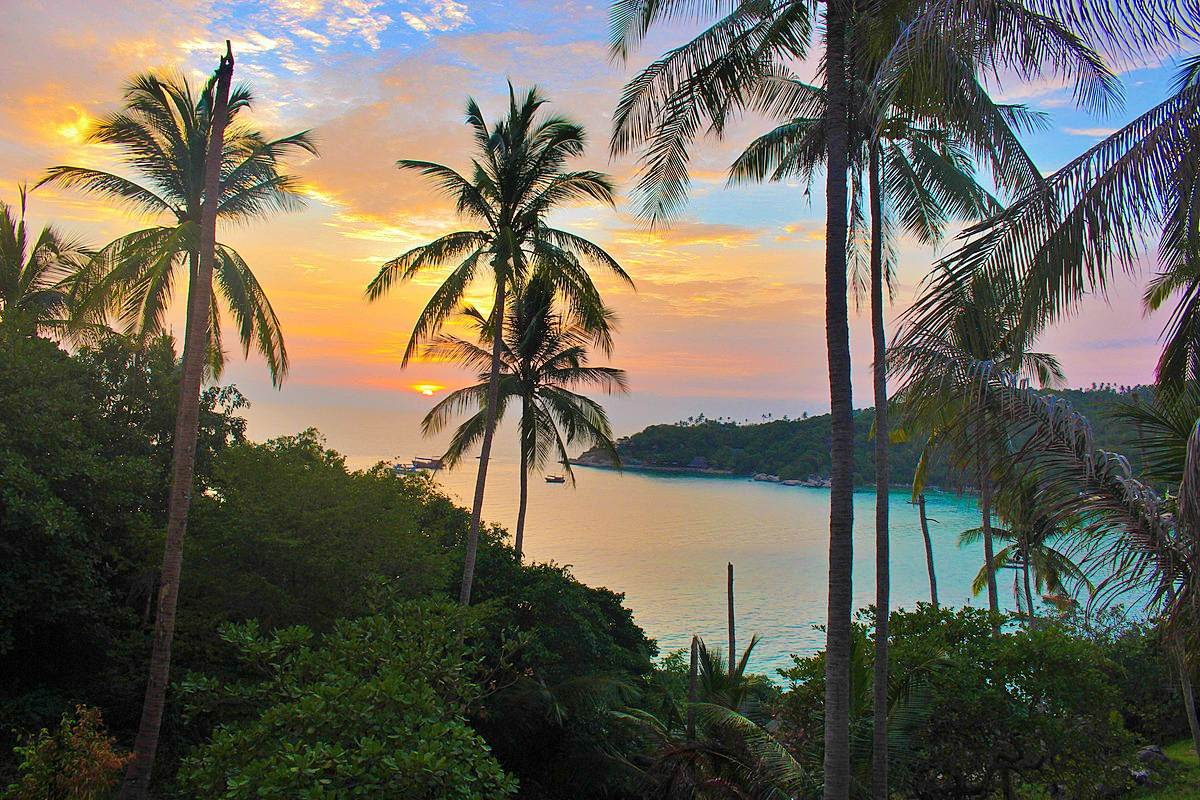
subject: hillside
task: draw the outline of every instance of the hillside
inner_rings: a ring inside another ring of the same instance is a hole
[[[710,420],[653,425],[618,442],[623,462],[627,467],[719,471],[742,475],[766,473],[784,480],[828,476],[830,468],[829,452],[830,418],[828,414],[792,420],[777,420],[752,425]],[[1149,388],[1100,386],[1089,389],[1069,389],[1056,392],[1090,420],[1098,446],[1126,455],[1136,467],[1139,462],[1135,432],[1117,423],[1112,414],[1120,402],[1132,400],[1135,392],[1147,395]],[[869,435],[874,421],[874,408],[855,411],[855,483],[868,485],[874,481],[874,444]],[[888,452],[893,485],[910,485],[923,442],[894,443]],[[962,480],[943,463],[936,463],[930,472],[929,483],[946,488],[959,485]],[[603,466],[603,456],[589,451],[580,458],[579,464]]]

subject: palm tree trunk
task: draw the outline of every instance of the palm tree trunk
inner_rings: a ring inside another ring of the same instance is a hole
[[[523,399],[522,428],[520,435],[520,472],[519,507],[515,533],[515,550],[518,563],[522,561],[523,551],[523,537],[526,515],[528,492],[529,447],[525,437],[524,427],[531,424],[528,399]]]
[[[826,29],[827,115],[827,212],[825,266],[826,290],[826,335],[831,408],[831,475],[827,621],[824,750],[824,800],[848,800],[850,787],[849,670],[851,639],[853,544],[853,430],[847,297],[847,193],[849,92],[846,55],[848,16],[847,0],[827,0]]]
[[[980,507],[986,567],[989,608],[993,615],[999,615],[998,593],[994,561],[994,546],[991,522],[992,518],[991,510],[992,490],[990,471],[990,461],[984,441],[985,426],[981,424],[979,428],[979,473]]]
[[[1034,597],[1032,591],[1029,547],[1027,539],[1024,548],[1024,562],[1022,570],[1025,596],[1028,612],[1028,622],[1032,626],[1035,614],[1034,605]]]
[[[871,219],[871,319],[873,343],[873,382],[875,414],[876,542],[876,612],[875,657],[873,671],[873,734],[872,795],[875,800],[888,800],[888,730],[887,721],[889,674],[890,550],[889,521],[888,422],[886,368],[886,337],[884,323],[884,282],[881,180],[881,168],[877,143],[872,142],[869,156],[869,200]]]
[[[731,677],[734,675],[737,661],[736,650],[735,621],[734,592],[734,568],[730,561],[727,565],[727,607],[728,629],[728,655],[729,673]]]
[[[925,497],[923,493],[918,495],[918,503],[920,522],[924,542],[930,590],[931,604],[935,607],[939,605],[934,558],[931,537],[929,531]]]
[[[472,509],[472,518],[467,541],[463,574],[459,597],[461,605],[469,605],[476,561],[487,473],[497,420],[497,413],[499,400],[501,355],[503,338],[506,291],[504,274],[497,275],[493,316],[492,354],[487,403],[487,420],[481,449]]]
[[[1186,717],[1188,722],[1195,752],[1200,758],[1200,721],[1197,716],[1194,691],[1189,667],[1181,651],[1177,651],[1177,665],[1179,672]]]
[[[131,760],[118,796],[120,800],[141,800],[147,796],[157,748],[170,672],[171,654],[181,571],[182,551],[194,481],[200,395],[209,333],[208,327],[215,253],[217,207],[220,195],[220,171],[224,132],[228,118],[228,100],[234,61],[229,42],[218,67],[214,109],[204,177],[204,198],[199,221],[199,247],[195,272],[189,283],[187,318],[179,399],[174,436],[167,526],[148,682]]]

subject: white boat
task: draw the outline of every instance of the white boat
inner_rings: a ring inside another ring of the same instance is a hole
[[[421,471],[420,468],[408,463],[397,463],[392,466],[392,469],[395,474],[401,474],[416,473]]]
[[[443,460],[438,457],[413,457],[412,466],[417,469],[424,469],[437,470],[442,468],[443,464]]]
[[[544,479],[548,483],[554,483],[558,484],[565,483],[565,477],[561,475],[546,475]]]

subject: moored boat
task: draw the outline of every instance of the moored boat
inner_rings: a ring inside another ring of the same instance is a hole
[[[443,460],[438,457],[413,457],[412,466],[417,469],[426,469],[437,470],[442,468],[443,464]]]
[[[546,483],[565,483],[565,477],[561,475],[546,475],[544,478]]]

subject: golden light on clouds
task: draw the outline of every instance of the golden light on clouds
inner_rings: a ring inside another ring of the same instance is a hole
[[[82,110],[76,107],[72,106],[67,109],[73,114],[73,118],[65,122],[60,123],[55,126],[55,133],[72,144],[81,144],[85,142],[93,126],[93,119]]]
[[[568,205],[553,216],[555,226],[583,235],[611,252],[637,281],[635,293],[600,269],[593,276],[621,322],[613,363],[633,375],[639,393],[702,398],[744,395],[752,408],[766,397],[822,397],[824,210],[809,200],[802,185],[726,186],[727,167],[744,143],[766,130],[764,120],[751,116],[691,153],[692,194],[685,217],[652,230],[637,218],[628,194],[637,180],[633,157],[609,161],[605,146],[612,108],[628,75],[610,61],[605,37],[606,3],[572,3],[547,31],[544,4],[429,0],[273,0],[255,4],[204,1],[103,3],[57,0],[74,25],[34,4],[13,4],[14,23],[0,33],[9,57],[11,94],[2,110],[5,134],[0,137],[0,199],[13,202],[17,183],[33,184],[51,164],[77,164],[128,174],[116,148],[86,142],[95,120],[120,108],[123,82],[142,69],[179,70],[198,84],[209,74],[228,36],[238,57],[237,77],[255,90],[253,122],[271,136],[312,128],[322,156],[288,161],[306,210],[222,229],[224,240],[248,259],[283,321],[294,366],[288,396],[359,399],[363,391],[384,392],[418,406],[479,378],[475,371],[419,346],[405,371],[400,366],[414,321],[457,262],[428,269],[369,304],[363,290],[384,262],[471,222],[456,215],[453,202],[422,177],[395,168],[396,158],[426,158],[467,172],[474,143],[461,115],[468,94],[478,98],[490,120],[505,109],[508,77],[520,88],[538,84],[552,101],[551,110],[582,122],[591,136],[587,155],[577,166],[614,173],[622,196],[616,210],[590,203]],[[77,191],[47,186],[32,196],[32,214],[98,246],[147,222],[126,208]],[[900,312],[937,254],[899,237],[901,294],[891,311]],[[494,298],[484,269],[461,302],[488,314]],[[441,332],[475,342],[478,327],[456,313]],[[229,365],[242,381],[264,381],[261,363]],[[870,338],[854,338],[856,365],[870,363]],[[169,317],[176,331],[183,325],[185,293],[178,293]],[[1101,122],[1080,119],[1067,133],[1099,135]],[[1099,379],[1138,382],[1137,365]],[[858,335],[867,325],[861,315],[852,321]],[[1150,344],[1125,351],[1144,357]]]

